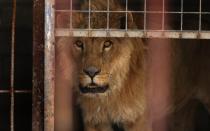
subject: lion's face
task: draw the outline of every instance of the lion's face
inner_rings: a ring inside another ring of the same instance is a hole
[[[81,94],[89,96],[104,95],[108,94],[114,90],[119,90],[121,86],[122,82],[126,77],[127,74],[129,70],[129,66],[131,54],[133,47],[129,39],[120,38],[74,38],[73,43],[73,51],[74,57],[77,61],[79,84],[78,88],[81,93]]]

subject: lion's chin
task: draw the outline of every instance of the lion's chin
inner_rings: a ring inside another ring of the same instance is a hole
[[[89,93],[93,94],[100,93],[104,93],[108,90],[109,86],[107,85],[98,85],[94,83],[92,83],[86,86],[79,85],[80,92],[85,94]]]

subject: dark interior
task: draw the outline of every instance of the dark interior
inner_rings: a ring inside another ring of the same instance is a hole
[[[33,0],[17,0],[17,11],[16,28],[15,51],[15,61],[14,86],[15,90],[32,90],[32,10]],[[1,0],[0,3],[0,90],[10,90],[10,81],[11,45],[11,38],[12,6],[12,0]],[[28,131],[32,130],[32,97],[31,93],[15,93],[14,119],[14,124],[15,130],[20,131]],[[10,131],[10,93],[5,93],[0,95],[0,131]]]

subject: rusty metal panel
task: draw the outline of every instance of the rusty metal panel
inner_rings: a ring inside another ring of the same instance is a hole
[[[45,55],[44,76],[44,118],[44,130],[47,131],[54,131],[54,99],[55,81],[55,47],[54,28],[54,0],[45,0],[45,44],[44,49]]]
[[[44,0],[35,0],[33,4],[33,99],[32,118],[32,130],[35,131],[43,131],[44,129],[44,100],[43,102],[44,96]]]
[[[34,37],[33,44],[33,117],[32,130],[35,131],[53,131],[54,129],[54,88],[55,84],[54,79],[54,70],[55,72],[54,63],[55,59],[54,36],[54,10],[53,12],[54,5],[54,1],[52,0],[37,0],[34,2],[33,9],[33,13],[34,17],[33,22],[33,39]]]

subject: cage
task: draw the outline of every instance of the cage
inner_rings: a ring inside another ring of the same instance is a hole
[[[126,36],[133,37],[139,37],[178,38],[204,38],[208,39],[208,30],[209,32],[208,24],[209,20],[207,16],[208,16],[209,12],[206,5],[208,5],[208,1],[202,0],[198,1],[198,0],[191,1],[183,0],[177,0],[179,1],[171,0],[170,1],[164,0],[148,0],[142,1],[129,0],[131,1],[122,0],[118,1],[124,6],[122,10],[109,9],[109,0],[106,1],[107,5],[107,8],[101,10],[99,9],[90,9],[91,1],[89,1],[89,7],[82,9],[79,7],[82,1],[66,1],[56,1],[55,5],[55,14],[56,18],[61,19],[63,18],[64,23],[59,25],[59,19],[55,25],[55,36],[71,36],[69,35],[78,36],[99,36],[104,37],[108,35],[112,37],[122,37]],[[112,13],[122,13],[125,17],[125,29],[121,30],[119,29],[113,29],[109,21]],[[94,13],[99,13],[106,15],[105,19],[106,23],[105,27],[98,29],[91,27],[91,15]],[[87,27],[74,27],[74,14],[78,13],[81,12],[87,15],[89,19],[86,20]],[[128,13],[132,13],[134,19],[137,19],[137,27],[135,30],[128,27],[129,22],[128,19]],[[194,26],[190,28],[189,24],[193,21]]]
[[[159,42],[167,43],[166,39],[193,39],[189,42],[195,43],[202,39],[206,39],[204,43],[209,42],[210,36],[210,10],[208,6],[210,3],[208,0],[119,0],[118,2],[122,5],[123,9],[112,9],[110,3],[114,0],[103,0],[106,4],[106,8],[102,9],[94,9],[90,6],[94,0],[86,0],[87,6],[83,8],[80,7],[84,0],[38,0],[34,1],[20,0],[2,0],[0,3],[0,32],[2,37],[0,37],[0,130],[5,131],[24,130],[45,131],[62,130],[62,127],[66,126],[66,130],[74,130],[74,126],[82,128],[82,123],[74,123],[73,97],[71,91],[64,88],[71,83],[67,80],[63,78],[63,90],[57,88],[56,81],[56,71],[60,71],[55,59],[60,59],[65,61],[66,56],[56,54],[57,48],[56,42],[59,37],[102,37],[151,38],[151,43],[157,42],[157,38],[164,38],[164,41],[160,40]],[[167,61],[169,61],[167,51],[170,48],[166,46],[158,47],[150,47],[154,52],[153,56],[161,56],[162,67],[169,66]],[[209,120],[208,113],[198,104],[203,115],[200,115],[196,118],[205,119],[206,124],[200,124],[202,128],[196,130],[209,129]],[[102,20],[106,22],[99,27],[92,26],[96,20],[92,19],[93,15],[103,16]],[[117,27],[113,26],[113,16],[124,16],[120,21],[123,21],[123,27]],[[86,20],[83,26],[78,25],[76,17],[80,13]],[[165,82],[164,88],[168,86],[166,81],[168,80],[168,75],[166,70],[163,83]],[[135,28],[129,24],[131,20],[137,21]],[[157,123],[157,130],[161,129],[158,125],[167,123]],[[73,61],[70,60],[68,64],[73,64]],[[159,70],[159,68],[155,68],[151,71]],[[73,68],[66,70],[72,72]],[[168,98],[161,97],[163,101]],[[134,17],[130,20],[130,14]],[[187,114],[188,110],[182,111]],[[190,41],[186,40],[182,44]],[[70,96],[64,93],[70,93]]]
[[[209,39],[209,18],[205,17],[210,13],[206,6],[209,2],[205,0],[192,0],[194,1],[186,0],[120,0],[115,3],[111,0],[103,1],[106,6],[97,8],[101,3],[93,0],[70,1],[66,0],[60,1],[54,1],[55,6],[54,13],[48,21],[54,20],[53,25],[54,33],[52,38],[56,38],[55,41],[61,37],[101,37],[138,38],[146,38],[151,46],[151,56],[155,62],[149,64],[153,65],[150,73],[152,81],[151,83],[156,83],[157,85],[150,84],[151,87],[157,86],[159,90],[165,91],[165,93],[156,96],[159,100],[166,104],[169,102],[167,96],[169,91],[168,89],[170,78],[169,74],[170,62],[169,53],[170,55],[170,46],[167,46],[171,39],[184,40],[179,43],[199,43],[198,40],[205,39]],[[167,125],[167,118],[164,118],[161,122],[154,123],[153,127],[156,130],[167,130],[165,126]],[[121,15],[123,19],[116,19],[118,21],[123,21],[123,27],[115,27],[115,19],[113,19]],[[83,19],[83,23],[77,25],[77,15],[80,15]],[[154,112],[162,108],[163,107],[158,108],[156,104],[157,101],[154,100]],[[94,22],[98,22],[99,20],[104,22],[98,26],[94,26]],[[123,7],[120,9],[112,7],[118,3]],[[135,27],[130,25],[132,20],[137,22],[136,23]],[[159,72],[160,76],[153,75]],[[153,88],[154,93],[159,91]],[[204,40],[204,43],[208,43],[208,40]],[[208,124],[202,126],[208,128]],[[94,20],[94,17],[101,19]],[[132,13],[132,19],[129,17]],[[156,61],[161,61],[161,64],[160,64]],[[64,118],[62,119],[64,124]]]

